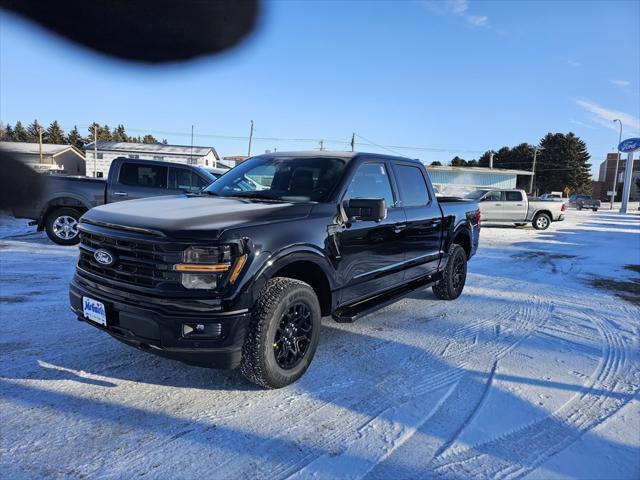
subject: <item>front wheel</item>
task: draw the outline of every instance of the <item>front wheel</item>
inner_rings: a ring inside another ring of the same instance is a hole
[[[465,251],[459,244],[453,244],[450,249],[448,259],[444,269],[442,279],[432,287],[432,291],[437,298],[444,300],[453,300],[459,297],[463,290],[465,285],[467,272],[467,256]]]
[[[592,210],[595,212],[599,211],[598,210],[598,208],[593,208]]]
[[[319,303],[314,291],[309,285],[299,280],[278,277],[270,280],[263,289],[254,308],[243,348],[240,368],[241,372],[249,381],[266,388],[281,388],[293,383],[303,375],[311,363],[317,347],[321,322],[321,312]]]
[[[45,220],[45,230],[50,240],[59,245],[74,245],[79,243],[79,237],[78,224],[82,213],[73,208],[63,207],[51,211],[47,216]]]

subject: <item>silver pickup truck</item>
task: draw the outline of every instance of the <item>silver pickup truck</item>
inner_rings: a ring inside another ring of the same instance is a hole
[[[544,230],[548,228],[551,222],[564,220],[564,215],[566,208],[566,203],[546,200],[529,199],[524,190],[514,189],[479,189],[467,194],[466,198],[478,201],[483,222],[508,223],[519,225],[530,223],[535,229]]]

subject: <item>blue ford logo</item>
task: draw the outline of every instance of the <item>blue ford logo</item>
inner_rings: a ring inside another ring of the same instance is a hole
[[[112,266],[115,262],[115,258],[111,253],[103,249],[99,249],[94,252],[94,257],[97,262],[101,264],[107,266]]]

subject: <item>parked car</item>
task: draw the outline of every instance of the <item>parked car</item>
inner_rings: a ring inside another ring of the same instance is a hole
[[[483,220],[488,222],[507,223],[522,225],[530,222],[535,229],[546,230],[552,222],[564,220],[564,213],[566,209],[565,203],[529,199],[524,190],[514,189],[479,189],[470,193],[465,197],[479,202]]]
[[[107,179],[74,176],[48,175],[45,184],[46,192],[37,203],[13,209],[14,217],[32,219],[38,230],[45,230],[49,238],[54,242],[61,245],[71,245],[79,243],[78,230],[78,221],[85,212],[98,205],[126,200],[185,192],[196,192],[211,184],[216,178],[205,170],[196,166],[159,161],[132,159],[120,157],[113,160]]]
[[[131,346],[191,364],[221,368],[237,368],[253,383],[274,389],[292,383],[304,373],[311,362],[318,343],[322,316],[331,316],[338,322],[351,322],[420,288],[431,287],[437,299],[452,300],[460,296],[466,280],[467,262],[476,252],[480,230],[480,213],[477,202],[453,198],[436,199],[425,166],[419,161],[377,154],[313,152],[275,153],[256,156],[236,167],[201,192],[100,206],[87,212],[80,221],[81,242],[77,270],[70,287],[70,304],[77,317]]]
[[[569,197],[569,205],[578,209],[579,210],[586,209],[590,209],[595,212],[599,209],[601,205],[601,201],[593,199],[591,196],[585,195],[573,195]]]
[[[551,201],[556,201],[560,202],[564,201],[564,200],[561,193],[555,193],[551,192],[553,193],[547,193],[543,194],[538,197],[540,200]]]

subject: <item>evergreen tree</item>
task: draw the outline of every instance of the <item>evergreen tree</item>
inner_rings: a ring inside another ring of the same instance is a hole
[[[40,143],[40,131],[43,135],[43,143],[45,143],[45,131],[43,127],[39,123],[36,118],[27,128],[27,142],[32,143]]]
[[[149,134],[146,135],[145,134],[142,140],[142,143],[147,144],[155,144],[159,143],[156,138]]]
[[[120,124],[113,130],[112,136],[112,140],[114,141],[123,142],[128,142],[130,141],[130,137],[126,133],[124,125]]]
[[[432,161],[430,165],[431,166],[442,166],[441,162],[439,161]]]
[[[64,132],[57,121],[55,119],[47,129],[46,134],[46,143],[57,144],[61,144],[65,143],[65,137]]]
[[[84,140],[83,140],[81,135],[77,128],[78,127],[74,125],[74,127],[67,136],[66,138],[66,142],[71,145],[75,146],[78,148],[82,148],[84,144]]]
[[[585,142],[571,132],[567,134],[557,133],[548,133],[541,141],[539,145],[545,149],[539,152],[536,170],[535,185],[540,192],[561,191],[568,186],[572,193],[582,193],[587,194],[591,192],[590,158]]]
[[[15,125],[13,131],[12,140],[16,142],[28,142],[29,134],[20,121],[18,120]]]
[[[467,164],[466,160],[463,159],[458,156],[456,156],[451,160],[450,165],[453,166],[467,166]]]
[[[4,124],[0,122],[0,141],[10,141],[12,132],[11,124],[7,124],[7,126],[4,126]]]

